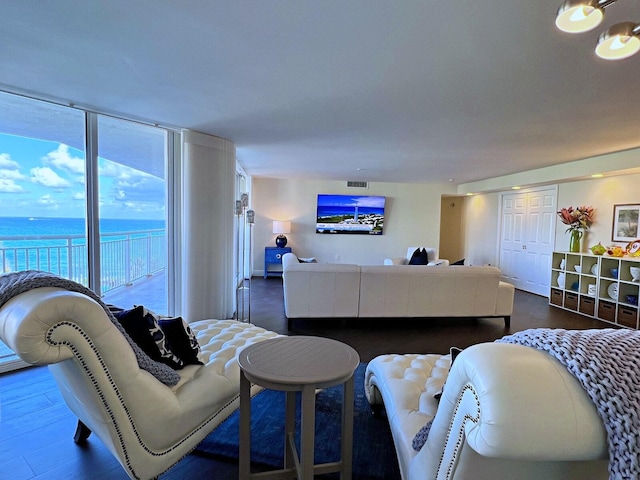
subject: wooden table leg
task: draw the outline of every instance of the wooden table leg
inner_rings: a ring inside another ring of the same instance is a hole
[[[341,480],[351,480],[352,476],[353,437],[354,392],[354,378],[352,375],[343,385],[342,425],[341,456]]]
[[[295,438],[296,401],[296,391],[286,391],[285,402],[285,416],[284,461],[284,469],[293,469],[294,467],[293,452],[289,445],[289,438]]]
[[[250,429],[251,413],[251,406],[250,383],[246,378],[243,371],[240,372],[240,420],[239,443],[239,480],[248,480],[250,476],[250,467],[251,463],[250,454],[251,433]]]
[[[302,390],[301,407],[301,474],[302,478],[298,480],[312,480],[314,477],[314,450],[315,428],[315,385],[305,385]]]

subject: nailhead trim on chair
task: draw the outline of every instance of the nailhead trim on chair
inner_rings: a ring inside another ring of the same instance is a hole
[[[67,346],[72,351],[87,375],[90,379],[96,391],[102,402],[103,406],[108,413],[116,431],[120,445],[124,453],[126,468],[135,479],[141,479],[134,470],[130,462],[129,455],[118,423],[102,391],[93,374],[89,369],[83,357],[74,345],[67,341],[57,342],[52,338],[56,329],[67,326],[72,328],[78,332],[86,340],[101,366],[104,373],[107,377],[112,388],[126,414],[132,429],[140,446],[152,456],[160,457],[166,455],[182,444],[210,423],[239,396],[233,398],[212,416],[184,438],[166,450],[158,452],[149,449],[143,441],[140,436],[128,409],[99,352],[90,338],[77,324],[68,321],[64,321],[51,326],[47,333],[46,338],[47,343],[57,347],[61,345]],[[163,471],[167,471],[184,458],[189,452],[183,456]],[[198,445],[194,445],[193,450]]]
[[[446,447],[449,443],[449,439],[453,432],[453,425],[465,394],[468,392],[474,397],[476,405],[476,412],[475,417],[468,413],[464,416],[457,434],[456,444],[453,453],[450,457],[448,462],[445,479],[450,479],[452,475],[453,469],[459,452],[464,440],[464,435],[465,427],[468,422],[478,423],[480,419],[480,406],[479,397],[472,385],[466,384],[459,395],[452,415],[448,433],[438,467],[438,478],[445,460]]]

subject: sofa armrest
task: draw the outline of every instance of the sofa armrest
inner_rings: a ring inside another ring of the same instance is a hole
[[[496,302],[496,316],[508,316],[512,315],[514,302],[515,288],[512,284],[506,282],[500,281],[498,285],[498,292]]]
[[[533,348],[507,344],[485,343],[469,347],[458,356],[452,367],[426,444],[416,457],[412,467],[428,473],[424,478],[440,478],[437,471],[465,467],[456,463],[465,448],[470,448],[480,456],[486,458],[526,461],[599,461],[608,459],[606,432],[595,407],[577,380],[556,360],[546,353]],[[440,457],[447,459],[438,468]]]

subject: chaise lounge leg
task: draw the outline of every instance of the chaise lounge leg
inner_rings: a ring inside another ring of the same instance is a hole
[[[79,420],[77,426],[74,436],[74,442],[77,444],[84,444],[90,435],[92,433],[90,429]]]
[[[510,328],[510,323],[511,317],[509,316],[505,316],[504,319],[505,328]]]
[[[373,416],[378,418],[382,416],[383,407],[385,407],[381,404],[370,404],[371,411]]]

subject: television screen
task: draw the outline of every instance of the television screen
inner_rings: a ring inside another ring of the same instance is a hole
[[[384,223],[385,197],[381,196],[348,195],[318,194],[317,205],[316,233],[329,234],[351,234],[382,235]]]

